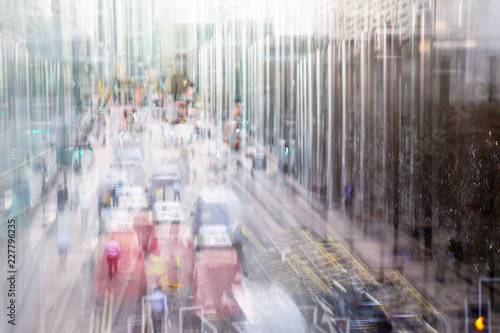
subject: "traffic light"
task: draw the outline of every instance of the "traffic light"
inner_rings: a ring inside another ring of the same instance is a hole
[[[285,148],[285,155],[288,155],[289,149],[286,145]]]
[[[482,317],[480,317],[475,321],[475,325],[476,329],[480,331],[484,329],[485,327],[484,317],[480,316]]]

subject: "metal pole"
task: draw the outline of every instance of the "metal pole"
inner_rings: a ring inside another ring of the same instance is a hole
[[[341,186],[341,190],[347,183],[347,175],[346,154],[347,116],[346,96],[347,92],[346,81],[347,81],[346,72],[346,43],[345,38],[342,42],[342,88],[342,140],[341,138],[342,145],[341,158],[342,166],[341,177],[342,181]]]

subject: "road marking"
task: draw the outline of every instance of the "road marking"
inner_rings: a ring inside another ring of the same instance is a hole
[[[111,333],[111,326],[113,314],[113,306],[114,292],[111,292],[109,304],[108,317],[107,329],[107,333]]]
[[[95,303],[94,303],[91,310],[91,314],[89,326],[89,333],[93,333],[94,326],[95,314],[96,309],[95,308]]]
[[[262,245],[258,239],[253,233],[253,232],[248,229],[247,227],[246,232],[250,237],[249,237],[249,241],[253,244],[260,253],[265,253],[267,252],[266,248]]]
[[[105,297],[104,301],[103,310],[101,321],[101,325],[100,332],[104,332],[106,320],[107,313],[108,307],[109,296],[109,292],[107,289],[105,292]]]

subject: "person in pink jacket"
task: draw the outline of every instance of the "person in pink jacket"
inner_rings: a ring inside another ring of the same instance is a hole
[[[117,274],[117,271],[118,261],[121,257],[121,249],[119,244],[114,238],[112,235],[111,239],[106,245],[104,250],[107,256],[108,268],[108,272],[110,279],[112,276],[112,268],[114,268],[114,274]]]

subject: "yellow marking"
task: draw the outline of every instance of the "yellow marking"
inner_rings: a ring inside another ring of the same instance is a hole
[[[97,314],[95,317],[96,324],[95,327],[95,331],[96,333],[99,327],[100,319],[100,318]]]
[[[249,230],[247,230],[247,233],[249,237],[249,239],[252,243],[260,253],[264,253],[267,252],[265,247],[261,244],[257,237]]]
[[[291,252],[288,256],[289,259],[288,262],[294,271],[295,271],[300,275],[306,273],[308,277],[312,280],[315,285],[324,291],[326,291],[328,288],[323,279],[313,272],[309,265],[304,265],[302,266],[300,257],[294,252]],[[291,263],[294,262],[294,264]]]
[[[103,308],[103,309],[100,332],[104,333],[106,319],[108,307],[109,296],[109,292],[107,289],[105,293],[105,298]]]
[[[89,327],[89,333],[93,333],[94,326],[95,314],[96,309],[95,308],[95,303],[91,312]]]
[[[115,293],[111,292],[109,304],[108,318],[107,329],[107,333],[111,333],[111,327],[113,315],[113,304],[114,294]]]
[[[411,294],[426,308],[434,312],[437,310],[430,304],[428,300],[423,297],[421,293],[417,290],[408,282],[406,280],[404,276],[402,276],[400,272],[396,270],[393,270],[393,272],[402,283],[404,285],[405,280],[406,284],[407,292]]]
[[[148,302],[146,302],[145,310],[142,314],[142,320],[141,329],[141,333],[149,332],[149,328],[148,323],[149,325],[149,320],[147,320],[150,316],[150,308]]]
[[[234,186],[238,187],[241,192],[252,204],[261,214],[269,225],[274,231],[282,231],[282,228],[276,224],[272,218],[264,211],[260,208],[261,206],[260,204],[256,202],[240,184],[235,181],[230,177],[228,177],[233,184]]]
[[[359,271],[357,273],[359,277],[363,277],[368,281],[374,281],[375,279],[368,271],[356,254],[351,251],[342,243],[333,243],[333,237],[330,235],[334,235],[336,239],[343,239],[317,212],[313,210],[307,202],[299,196],[296,197],[304,204],[302,206],[320,222],[326,229],[328,233],[327,236],[331,246],[333,246],[348,258],[350,267],[354,267]],[[273,196],[268,193],[267,189],[257,182],[254,182],[266,196],[269,200],[273,202],[288,220],[290,224],[298,229],[299,233],[305,241],[314,244],[316,242],[308,232],[300,228],[294,217],[293,217],[286,211],[281,203],[276,200]],[[272,222],[269,221],[270,217],[259,208],[260,204],[256,203],[247,193],[246,189],[244,189],[236,182],[229,177],[235,186],[237,186],[252,204],[259,210],[273,230],[279,232],[282,228],[278,226],[271,220]],[[338,256],[335,256],[322,246],[319,246],[319,251],[324,258],[332,265],[338,269],[342,267],[338,261]],[[407,289],[409,293],[413,294],[422,305],[430,310],[435,311],[434,307],[411,285],[407,282]],[[400,276],[401,280],[405,281],[404,277]],[[401,274],[396,271],[399,276]]]
[[[141,329],[141,333],[145,333],[145,328],[146,322],[145,317],[146,319],[146,313],[148,310],[148,306],[146,302],[145,310],[142,312]]]

